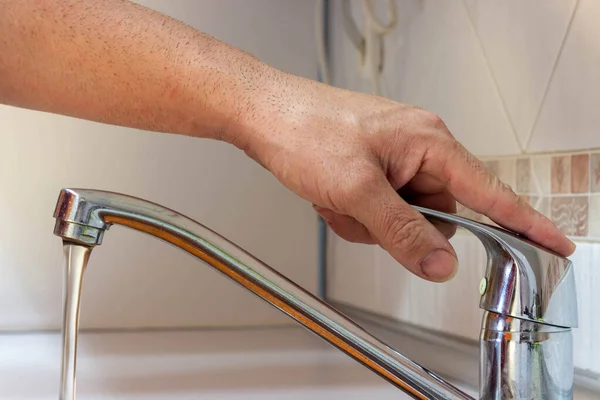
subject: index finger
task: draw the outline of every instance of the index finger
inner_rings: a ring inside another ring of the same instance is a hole
[[[575,245],[549,219],[537,211],[521,198],[507,185],[502,182],[485,168],[484,164],[468,151],[458,141],[450,141],[438,155],[437,160],[444,160],[437,166],[442,169],[438,171],[446,182],[448,191],[463,205],[481,214],[485,215],[501,226],[524,235],[533,241],[566,257],[574,253]]]

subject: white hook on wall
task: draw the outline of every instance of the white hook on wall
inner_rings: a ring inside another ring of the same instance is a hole
[[[374,8],[374,0],[362,0],[364,19],[364,31],[360,32],[352,16],[350,2],[350,0],[344,0],[342,9],[345,32],[351,40],[359,54],[359,63],[360,69],[364,77],[372,82],[372,92],[377,95],[381,95],[381,75],[383,71],[385,53],[383,40],[384,36],[393,31],[397,25],[397,9],[395,0],[386,0],[387,10],[387,23],[382,22],[375,13]]]

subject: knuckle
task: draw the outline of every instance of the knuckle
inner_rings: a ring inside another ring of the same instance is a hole
[[[423,236],[423,230],[421,222],[417,217],[403,218],[393,217],[387,222],[386,226],[388,227],[385,233],[389,245],[393,248],[400,248],[406,251],[409,251],[417,248]]]
[[[420,117],[425,124],[437,130],[442,131],[450,135],[446,125],[440,116],[434,113],[422,109],[418,111]]]

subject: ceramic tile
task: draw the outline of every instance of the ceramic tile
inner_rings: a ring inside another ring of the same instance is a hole
[[[600,245],[587,243],[577,243],[577,247],[575,252],[570,258],[573,264],[575,276],[576,284],[578,307],[579,327],[573,330],[574,350],[574,364],[576,368],[586,369],[590,369],[592,359],[590,350],[591,342],[591,327],[592,317],[590,304],[591,288],[591,269],[593,256],[592,250]]]
[[[550,217],[550,205],[549,207],[550,202],[550,198],[546,196],[542,196],[544,197],[539,197],[537,203],[535,207],[538,211],[547,217]]]
[[[588,193],[590,188],[589,183],[589,167],[590,159],[589,154],[577,154],[571,156],[571,193]]]
[[[590,190],[593,192],[600,192],[600,153],[592,153],[590,159]]]
[[[551,191],[551,156],[536,156],[532,158],[533,178],[536,185],[536,192],[539,191],[543,194],[549,194]]]
[[[589,235],[596,238],[600,238],[600,194],[598,195],[591,195],[589,198]]]
[[[541,104],[551,73],[576,2],[575,0],[562,0],[558,2],[548,2],[544,0],[514,1],[464,0],[483,47],[507,110],[521,142],[526,142]]]
[[[516,169],[516,158],[504,158],[498,160],[497,172],[496,175],[500,180],[514,189],[516,186],[516,176],[517,178]]]
[[[410,275],[409,282],[410,304],[411,306],[409,312],[411,323],[430,329],[445,329],[439,323],[438,316],[440,312],[437,306],[438,302],[438,295],[437,284],[425,280],[414,275]]]
[[[559,151],[594,148],[600,147],[600,136],[597,131],[600,124],[600,114],[598,110],[600,99],[598,65],[600,65],[600,47],[597,42],[598,22],[600,18],[600,2],[596,0],[580,0],[553,76],[527,151],[533,152],[550,151]],[[555,5],[564,2],[551,2]]]
[[[374,311],[383,315],[403,321],[409,321],[411,306],[415,307],[410,294],[409,288],[413,274],[401,266],[396,260],[391,257],[389,253],[378,247],[372,247],[372,251],[374,256],[374,269],[366,268],[371,274],[375,274],[377,281],[377,292],[374,294],[377,299],[377,304]],[[360,307],[365,308],[361,305],[355,299],[354,304]]]
[[[570,192],[570,180],[571,176],[570,169],[570,161],[571,161],[569,156],[562,155],[560,156],[553,156],[551,160],[551,192],[564,194]]]
[[[535,195],[529,195],[531,196],[527,196],[528,203],[533,207],[535,208],[537,206],[540,199],[540,197]]]
[[[516,164],[516,187],[515,189],[517,193],[531,193],[536,190],[532,187],[531,177],[532,171],[531,163],[531,159],[527,157],[528,158],[521,158],[517,159]]]
[[[551,219],[559,228],[564,234],[571,236],[586,236],[588,232],[588,198],[585,196],[567,196],[565,197],[555,197],[551,199]]]
[[[328,294],[331,298],[344,303],[355,305],[367,310],[376,311],[379,303],[380,291],[379,284],[380,280],[376,273],[379,269],[373,268],[375,256],[373,246],[351,243],[340,238],[330,232],[327,242],[328,246],[327,252],[328,264]]]
[[[499,165],[498,160],[492,159],[491,160],[487,160],[483,161],[483,163],[490,173],[495,174],[493,175],[498,175]]]
[[[590,288],[587,295],[583,293],[579,297],[579,304],[584,303],[584,311],[586,306],[589,307],[589,314],[585,314],[579,319],[587,318],[590,323],[589,330],[591,345],[591,370],[596,373],[600,373],[600,342],[598,338],[600,334],[600,319],[597,307],[600,303],[600,244],[596,243],[592,245],[592,254],[586,268],[589,268],[588,276],[590,276]]]
[[[393,99],[406,103],[415,104],[439,115],[457,139],[469,150],[478,156],[492,156],[518,154],[520,150],[486,60],[464,5],[459,1],[408,1],[399,3],[399,15],[406,19],[406,23],[387,38],[389,43],[399,40],[404,42],[402,49],[386,59],[391,60],[384,70],[384,82],[391,82],[396,89],[390,95]],[[340,74],[346,69],[356,69],[356,52],[344,36],[344,46],[348,47],[347,62]]]
[[[480,241],[472,235],[457,236],[451,239],[451,243],[456,251],[459,262],[459,271],[454,279],[442,285],[436,285],[431,288],[436,292],[437,300],[435,312],[438,328],[450,333],[471,339],[476,341],[480,330],[481,318],[481,312],[478,307],[480,297],[478,290],[480,281],[484,274],[487,258],[484,248]],[[460,312],[451,312],[451,310],[460,310]]]

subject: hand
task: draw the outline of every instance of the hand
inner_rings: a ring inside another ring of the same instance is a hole
[[[456,253],[445,236],[407,203],[452,213],[456,211],[456,202],[484,215],[505,228],[521,233],[533,240],[565,256],[571,255],[575,247],[549,220],[521,199],[507,186],[486,170],[482,163],[457,142],[439,117],[415,107],[368,95],[346,91],[291,76],[285,76],[278,80],[280,84],[264,113],[270,117],[256,118],[253,134],[233,142],[267,168],[288,188],[313,204],[315,209],[338,235],[351,242],[377,244],[387,251],[402,265],[420,277],[438,282],[453,278],[457,268]]]

